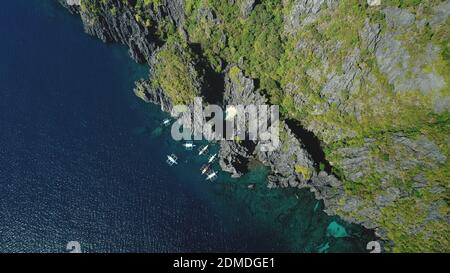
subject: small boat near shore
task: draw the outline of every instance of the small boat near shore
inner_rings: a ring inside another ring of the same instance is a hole
[[[201,146],[199,149],[199,156],[204,155],[202,154],[206,154],[208,153],[208,149],[209,145],[204,145],[206,146]]]
[[[208,172],[209,168],[210,170],[210,165],[204,164],[206,165],[202,165],[202,167],[200,169],[202,175],[203,175]]]
[[[164,119],[162,123],[162,125],[167,126],[169,126],[171,121],[170,119]]]
[[[217,174],[219,173],[213,170],[211,170],[210,174],[209,172],[206,178],[206,180],[213,181],[217,179]]]
[[[170,154],[172,155],[167,155],[167,161],[166,159],[167,164],[171,166],[176,165],[178,164],[177,160],[178,160],[177,156],[174,154]]]
[[[187,142],[183,144],[182,144],[184,148],[185,146],[186,150],[191,150],[195,147],[197,146],[191,142]]]
[[[209,157],[208,162],[210,164],[214,162],[217,158],[217,153]]]

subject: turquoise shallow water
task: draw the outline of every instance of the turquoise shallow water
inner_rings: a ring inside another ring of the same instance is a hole
[[[241,179],[232,179],[222,172],[214,183],[206,182],[198,171],[207,158],[197,156],[171,139],[169,130],[160,124],[166,116],[157,106],[145,104],[132,94],[135,79],[146,76],[147,68],[131,62],[125,48],[115,45],[106,45],[84,34],[80,20],[70,14],[51,0],[41,1],[18,0],[5,2],[0,11],[0,34],[6,38],[0,45],[0,215],[0,252],[64,252],[68,241],[79,241],[85,252],[169,252],[230,251],[259,252],[268,251],[287,252],[291,251],[314,252],[365,251],[365,244],[373,238],[372,234],[357,226],[346,224],[336,217],[328,217],[321,211],[322,206],[309,192],[290,189],[268,190],[265,186],[268,169],[255,163],[249,173]],[[180,166],[170,167],[165,163],[166,154],[178,154]],[[256,183],[255,191],[247,189],[249,183]]]

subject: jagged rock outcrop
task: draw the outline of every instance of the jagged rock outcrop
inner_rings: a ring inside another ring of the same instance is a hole
[[[141,80],[136,83],[135,94],[146,102],[151,102],[160,105],[162,110],[171,113],[175,116],[176,114],[173,109],[176,104],[181,104],[185,102],[189,102],[189,107],[193,110],[193,101],[189,100],[183,100],[183,96],[189,96],[193,99],[195,96],[199,96],[203,85],[203,72],[198,67],[197,61],[191,52],[190,52],[181,45],[177,43],[167,43],[153,51],[150,59],[148,63],[149,67],[149,80]],[[184,94],[180,94],[178,88],[183,88],[187,89]],[[167,65],[169,62],[171,65]]]
[[[293,1],[287,0],[283,0],[283,5],[290,8],[290,13],[284,17],[285,24],[285,29],[286,33],[292,34],[298,32],[301,27],[312,23],[320,17],[320,13],[323,8],[327,9],[327,8],[331,9],[336,8],[339,1],[337,0],[297,0]]]
[[[159,88],[154,88],[148,80],[143,80],[143,79],[136,82],[136,86],[134,92],[137,96],[146,102],[156,104],[161,106],[161,110],[167,112],[172,112],[173,106],[171,99]]]
[[[428,129],[404,133],[409,115],[425,115],[412,112],[406,115],[400,112],[406,107],[430,107],[429,113],[444,114],[449,111],[448,82],[444,71],[439,69],[445,56],[445,38],[442,42],[421,36],[432,33],[445,37],[444,22],[448,17],[450,1],[434,4],[416,3],[416,13],[410,8],[401,8],[387,5],[379,1],[368,1],[371,11],[382,15],[383,20],[374,20],[370,18],[359,18],[362,27],[358,29],[358,43],[349,43],[342,36],[337,39],[324,31],[330,24],[321,18],[332,18],[341,23],[342,10],[335,10],[334,1],[294,1],[283,1],[288,11],[284,18],[285,33],[297,40],[295,51],[298,55],[310,57],[319,64],[304,71],[315,92],[320,92],[321,99],[313,99],[303,92],[301,84],[295,81],[298,77],[285,85],[285,93],[293,98],[296,106],[309,109],[310,119],[305,120],[305,127],[316,134],[323,141],[328,144],[338,143],[331,154],[330,164],[341,172],[341,179],[345,181],[347,190],[342,192],[342,186],[320,188],[322,181],[312,180],[312,189],[316,194],[325,189],[323,196],[327,213],[336,214],[351,222],[359,223],[368,228],[375,229],[382,238],[392,238],[397,236],[391,230],[398,226],[397,234],[401,233],[407,236],[432,236],[432,230],[422,227],[414,229],[414,221],[408,219],[409,215],[393,216],[406,210],[401,205],[415,199],[416,191],[428,192],[437,199],[441,198],[446,178],[439,176],[432,178],[431,172],[438,173],[448,167],[445,144],[438,138],[431,139]],[[378,131],[371,128],[370,121],[363,117],[373,110],[373,122],[390,118],[387,112],[397,119],[400,126]],[[433,209],[439,202],[422,199],[416,213],[421,214],[428,210],[437,212]],[[346,126],[333,117],[349,116],[347,121],[354,120],[353,126]],[[322,39],[305,39],[297,33],[316,35]],[[410,102],[397,103],[405,97],[416,101],[415,105],[407,106]],[[446,219],[445,206],[441,206],[441,214],[436,219]],[[357,131],[365,121],[369,130]],[[390,90],[384,96],[380,90]],[[386,218],[393,223],[386,224]],[[419,124],[408,125],[413,128]],[[372,134],[363,135],[370,130]],[[322,119],[328,113],[334,113]],[[343,57],[335,58],[339,54]]]
[[[229,66],[225,73],[225,87],[223,99],[223,105],[234,106],[241,105],[245,106],[250,104],[259,105],[266,103],[266,99],[262,96],[255,89],[254,83],[252,79],[246,77],[240,69],[236,66]],[[233,140],[223,140],[220,142],[221,148],[219,156],[219,164],[224,171],[231,173],[233,177],[238,177],[244,174],[247,169],[247,165],[250,158],[254,158],[253,153],[254,151],[255,141],[245,140],[239,143]]]
[[[268,186],[272,188],[275,187],[294,187],[303,188],[309,186],[308,181],[316,175],[314,168],[314,163],[309,154],[304,148],[301,140],[296,138],[287,125],[279,129],[282,130],[284,135],[281,139],[281,148],[274,151],[263,152],[257,145],[256,152],[257,159],[266,165],[271,167],[273,173],[269,178]]]
[[[114,0],[95,2],[95,8],[90,9],[82,8],[80,12],[86,33],[97,37],[106,42],[117,42],[122,43],[128,46],[130,54],[134,60],[139,63],[150,62],[151,55],[157,46],[155,37],[151,29],[139,22],[132,8],[125,2]],[[157,20],[163,16],[159,13],[154,12],[151,6],[146,6],[144,12],[149,15],[153,20]]]
[[[417,23],[414,15],[408,11],[397,8],[386,8],[384,10],[387,25],[390,31],[380,37],[376,52],[376,57],[381,71],[387,74],[389,83],[393,85],[395,92],[405,92],[418,89],[423,93],[436,92],[440,91],[445,85],[444,79],[439,74],[425,72],[422,68],[425,64],[435,62],[441,49],[429,42],[424,53],[412,60],[412,58],[402,42],[398,40],[397,36],[402,33],[403,29],[411,27]]]
[[[70,11],[70,12],[75,14],[79,12],[80,8],[80,1],[82,0],[58,0],[59,3]]]
[[[329,191],[327,187],[331,185],[336,188],[341,185],[335,177],[324,172],[318,174],[315,169],[313,161],[310,154],[306,151],[300,139],[296,138],[288,126],[282,123],[280,129],[282,133],[280,148],[273,151],[264,151],[261,148],[261,143],[257,141],[245,141],[241,142],[229,141],[221,141],[221,148],[220,161],[222,168],[226,171],[230,172],[236,177],[242,175],[242,170],[245,170],[245,164],[248,163],[248,158],[257,160],[270,167],[272,172],[268,180],[268,187],[294,187],[303,188],[308,187],[315,191],[317,199],[324,199],[329,200],[331,195],[326,196]],[[268,103],[267,99],[261,94],[259,90],[255,90],[254,81],[250,78],[246,77],[242,71],[236,66],[231,65],[226,71],[225,82],[224,105],[263,105]],[[315,183],[308,184],[312,179]],[[342,187],[338,191],[342,193]]]
[[[174,22],[177,27],[183,26],[182,25],[185,19],[184,12],[184,0],[163,0],[166,1],[162,3],[162,7],[165,7],[169,16]]]
[[[119,0],[108,0],[106,1],[94,1],[84,3],[79,10],[84,25],[85,31],[89,34],[99,38],[105,42],[118,42],[128,46],[131,57],[139,63],[149,63],[151,59],[152,53],[161,43],[159,39],[155,34],[156,30],[153,23],[169,20],[177,26],[181,25],[184,20],[184,14],[183,1],[179,0],[163,0],[158,6],[148,5],[140,7],[139,14],[145,15],[145,17],[138,15],[132,2],[126,2]],[[91,5],[88,9],[85,5]]]
[[[244,19],[248,17],[254,8],[257,3],[257,1],[255,0],[242,0],[244,1],[240,1],[240,9],[242,18],[244,18]]]

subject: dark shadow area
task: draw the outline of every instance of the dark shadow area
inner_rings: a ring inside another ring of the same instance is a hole
[[[256,90],[260,90],[260,80],[258,78],[254,79],[252,77],[252,79],[254,83],[254,89]],[[268,95],[264,93],[264,94],[268,99]]]
[[[148,35],[145,37],[146,39],[149,43],[153,43],[155,45],[155,49],[163,46],[165,42],[161,40],[157,33],[158,32],[157,25],[156,23],[153,23],[151,27],[149,29],[149,35]]]
[[[243,156],[239,154],[234,154],[234,161],[232,164],[233,166],[239,173],[246,174],[250,171],[249,170],[250,157],[246,156]],[[248,152],[247,154],[253,154],[254,151],[256,147],[256,143],[252,141],[248,140],[246,140],[240,142],[240,146],[244,147]]]
[[[320,165],[323,165],[322,170],[331,175],[332,168],[330,164],[326,159],[325,154],[321,146],[320,140],[311,132],[307,130],[297,121],[290,119],[286,119],[285,122],[294,135],[302,142],[304,147],[311,156],[314,162],[317,171],[321,170]]]
[[[202,88],[201,93],[206,102],[210,104],[216,104],[221,105],[223,101],[223,96],[225,88],[224,76],[223,73],[218,73],[213,69],[204,55],[200,44],[194,43],[189,46],[196,55],[197,55],[198,59],[198,64],[204,71],[204,83]]]

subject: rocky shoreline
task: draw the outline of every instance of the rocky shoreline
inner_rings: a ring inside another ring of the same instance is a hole
[[[250,161],[256,159],[272,169],[268,181],[268,187],[292,187],[309,189],[318,200],[323,200],[326,214],[338,215],[348,222],[360,224],[369,229],[373,229],[380,238],[390,244],[386,229],[379,225],[380,210],[405,194],[399,188],[391,187],[386,190],[387,194],[377,197],[378,203],[369,205],[356,197],[347,197],[342,179],[330,170],[330,163],[320,156],[313,154],[315,150],[323,155],[319,141],[313,142],[308,138],[314,138],[314,127],[308,126],[309,131],[294,121],[290,122],[286,120],[281,123],[281,148],[273,152],[262,152],[259,148],[260,143],[249,141],[238,142],[232,141],[220,141],[220,167],[234,177],[239,177],[245,172]],[[100,39],[105,42],[117,42],[128,46],[131,57],[138,63],[147,63],[150,68],[150,76],[158,64],[158,53],[171,47],[179,51],[186,51],[185,46],[169,45],[160,39],[161,31],[158,26],[169,22],[181,36],[188,36],[187,32],[184,28],[185,14],[182,0],[161,0],[157,7],[150,5],[142,7],[142,11],[149,16],[146,21],[136,15],[132,7],[119,0],[98,1],[95,10],[83,7],[83,1],[57,0],[72,12],[80,15],[87,33]],[[251,104],[264,104],[269,101],[259,88],[257,82],[243,73],[239,68],[240,63],[220,64],[227,67],[221,72],[215,72],[201,61],[201,52],[191,44],[187,46],[198,56],[187,64],[189,71],[197,70],[191,78],[197,91],[205,97],[206,90],[218,85],[223,90],[208,90],[218,93],[213,95],[214,102],[224,105]],[[367,23],[361,35],[369,50],[375,54],[382,66],[393,80],[396,89],[404,89],[414,83],[402,80],[399,72],[389,67],[400,54],[401,47],[392,43],[392,32],[381,33],[379,25]],[[356,65],[360,57],[360,53],[357,49],[343,65],[347,70],[344,76],[330,77],[322,92],[331,101],[343,100],[332,90],[351,89],[357,78],[364,77],[371,78],[370,72]],[[343,168],[347,177],[356,180],[365,173],[365,162],[374,162],[367,151],[372,143],[372,139],[367,139],[363,146],[339,149],[343,157]],[[136,82],[135,94],[145,101],[161,105],[162,111],[171,112],[175,102],[159,87],[154,86],[151,78]],[[432,154],[436,162],[446,162],[446,158],[432,142],[423,137],[420,145],[402,135],[394,136],[394,141],[423,151],[424,156]],[[295,1],[299,12],[312,20],[320,14],[323,1],[315,1],[311,6],[303,1]],[[386,8],[385,13],[390,24],[409,24],[410,16],[402,10]],[[442,84],[438,76],[416,76],[431,84],[422,84],[424,92],[430,92],[432,85]],[[248,16],[257,3],[253,0],[241,5],[242,17]],[[202,15],[213,23],[216,15],[205,9]],[[291,27],[287,30],[292,31],[300,27],[300,22],[291,20]],[[439,16],[448,18],[449,5],[444,5],[445,11]],[[367,207],[359,211],[357,216],[351,213],[362,204]],[[445,107],[442,102],[436,104],[436,112]],[[417,183],[427,183],[418,177]],[[309,147],[314,142],[317,147]],[[379,168],[389,168],[380,164]],[[216,83],[219,78],[224,82]],[[317,47],[318,54],[322,49]],[[180,52],[181,57],[186,53]]]
[[[290,148],[284,151],[262,152],[257,148],[258,143],[239,144],[233,141],[224,141],[220,143],[221,148],[219,156],[221,168],[235,177],[241,177],[249,161],[255,159],[270,167],[272,172],[269,178],[268,187],[289,187],[308,188],[313,192],[318,200],[324,200],[325,210],[329,215],[335,215],[334,208],[338,207],[337,202],[343,194],[342,185],[336,177],[323,171],[313,170],[315,163],[304,147],[301,140],[296,138],[288,126],[284,125],[286,136],[281,146]],[[154,52],[158,50],[160,43],[153,33],[136,21],[131,10],[119,0],[113,5],[120,6],[121,16],[110,16],[108,12],[108,5],[101,5],[103,9],[101,19],[93,23],[91,13],[81,13],[86,33],[99,38],[105,42],[118,42],[128,46],[131,57],[138,63],[149,63],[150,71],[155,64]],[[224,73],[226,90],[225,92],[224,105],[230,104],[234,105],[243,104],[264,104],[267,100],[255,89],[253,80],[245,77],[241,71],[238,76],[238,82],[234,82],[229,79],[228,73]],[[170,113],[173,104],[161,89],[154,89],[148,81],[142,80],[136,83],[135,93],[146,101],[160,105],[162,110]],[[155,21],[161,20],[163,16],[168,16],[180,27],[183,12],[182,1],[166,1],[172,4],[162,5],[156,12],[150,7],[147,11]],[[309,174],[302,174],[295,171],[295,165],[306,166],[313,171]],[[64,0],[58,0],[65,6],[75,13],[80,13],[79,5],[70,5]],[[293,161],[292,157],[298,159]]]

